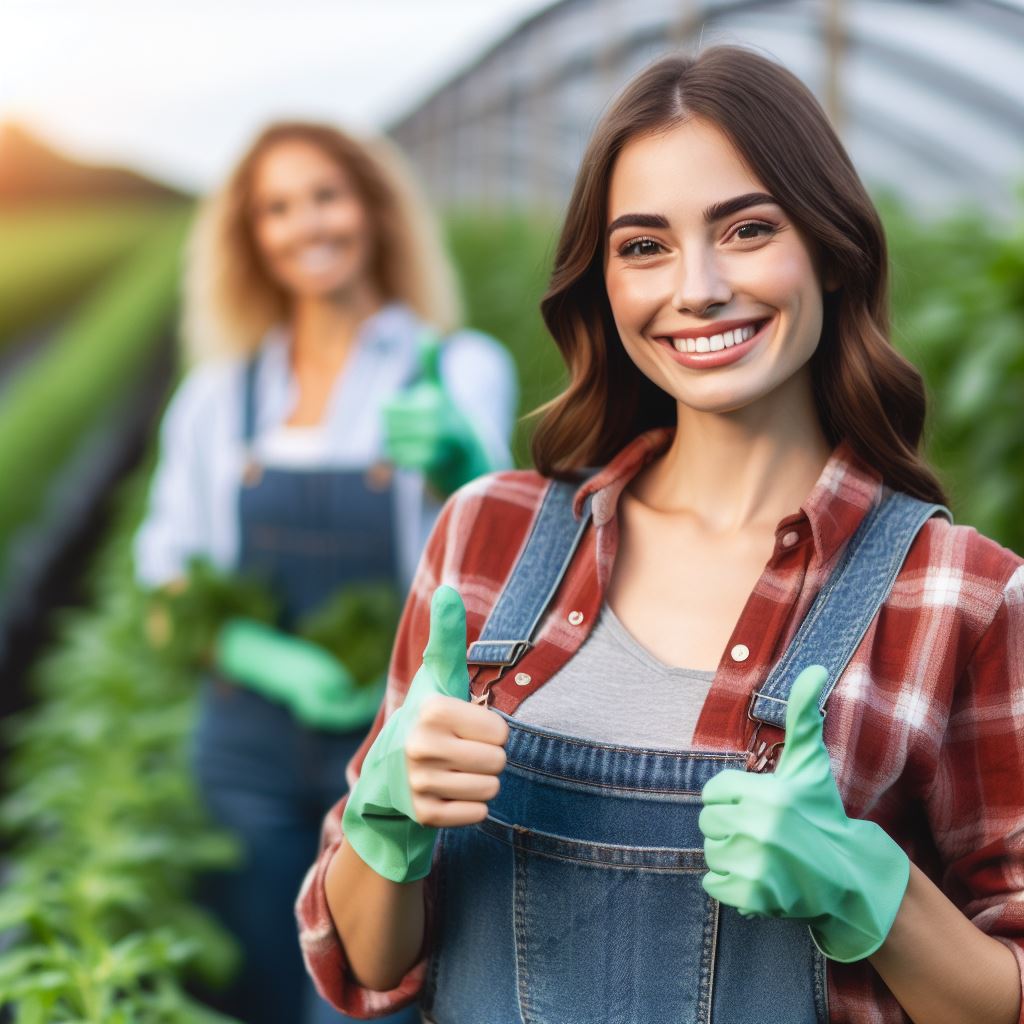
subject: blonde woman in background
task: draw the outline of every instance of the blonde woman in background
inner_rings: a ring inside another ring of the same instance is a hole
[[[276,631],[238,620],[220,631],[212,676],[205,680],[193,747],[196,776],[214,818],[239,838],[245,859],[237,872],[218,882],[214,907],[244,946],[245,966],[225,1009],[250,1024],[344,1019],[316,996],[304,975],[291,909],[305,868],[316,852],[319,823],[344,784],[344,770],[376,710],[381,690],[360,688],[340,661],[292,635],[297,622],[349,584],[392,580],[404,592],[443,498],[479,473],[507,465],[517,394],[512,362],[499,344],[481,333],[456,329],[459,314],[454,276],[433,224],[395,153],[324,125],[294,122],[270,125],[253,142],[222,188],[203,208],[191,238],[185,300],[185,334],[194,366],[173,397],[162,425],[160,458],[135,546],[137,578],[154,589],[182,580],[193,557],[265,582],[281,611]]]

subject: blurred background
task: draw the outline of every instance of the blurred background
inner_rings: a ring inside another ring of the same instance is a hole
[[[184,776],[180,746],[190,708],[190,674],[143,643],[128,548],[153,460],[154,429],[181,368],[177,329],[182,244],[196,198],[222,178],[256,130],[279,117],[319,118],[363,132],[385,131],[406,154],[440,212],[462,282],[470,323],[504,341],[518,363],[523,414],[559,391],[563,370],[537,315],[559,221],[583,147],[602,109],[626,79],[659,54],[722,42],[752,45],[781,60],[819,95],[884,212],[892,250],[896,344],[925,374],[931,397],[928,449],[952,495],[954,516],[1018,551],[1024,550],[1024,95],[1024,0],[430,0],[404,0],[180,1],[174,5],[122,0],[4,0],[0,14],[0,672],[3,855],[0,886],[0,1020],[217,1020],[203,995],[232,971],[232,945],[188,898],[194,872],[230,860],[230,846],[202,822]],[[530,423],[517,427],[515,457],[525,464]]]

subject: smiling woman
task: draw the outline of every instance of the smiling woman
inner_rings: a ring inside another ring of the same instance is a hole
[[[888,342],[885,242],[877,214],[821,108],[795,76],[757,54],[726,46],[660,60],[637,76],[604,115],[583,158],[541,311],[570,371],[569,387],[546,408],[533,445],[539,473],[499,474],[452,498],[433,533],[401,624],[384,708],[349,769],[355,785],[325,820],[323,848],[298,905],[308,964],[335,1005],[369,1016],[417,997],[429,1021],[752,1023],[769,1015],[792,1024],[1019,1024],[1024,953],[1024,775],[1021,771],[1024,561],[971,530],[951,525],[937,478],[918,452],[925,413],[921,376]]]

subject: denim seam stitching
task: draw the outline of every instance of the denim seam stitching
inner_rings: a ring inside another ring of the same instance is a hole
[[[521,857],[519,847],[513,842],[514,883],[513,902],[516,960],[516,987],[519,1013],[524,1024],[531,1024],[532,1012],[529,1005],[528,960],[525,914],[527,881],[525,859]]]
[[[633,792],[656,795],[699,795],[703,789],[682,789],[676,788],[666,789],[611,783],[604,783],[588,779],[580,779],[575,777],[558,774],[527,766],[520,762],[514,761],[507,761],[506,766],[518,768],[530,774],[609,791]],[[744,759],[737,757],[732,758],[738,765],[742,764]]]
[[[707,897],[707,905],[704,924],[704,941],[701,960],[701,975],[698,999],[698,1011],[703,1019],[702,1024],[710,1024],[713,1004],[717,948],[717,939],[720,921],[720,903],[711,897]],[[710,951],[708,948],[710,938]]]

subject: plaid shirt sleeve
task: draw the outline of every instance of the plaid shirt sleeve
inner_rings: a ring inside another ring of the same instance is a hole
[[[325,878],[329,863],[342,842],[342,820],[346,799],[342,798],[328,813],[323,823],[318,857],[306,875],[296,905],[300,944],[308,971],[321,995],[340,1011],[358,1019],[374,1018],[401,1008],[414,1000],[422,984],[425,961],[418,962],[394,989],[382,993],[360,986],[352,974],[326,901]],[[368,751],[388,717],[399,707],[420,664],[429,633],[430,599],[440,579],[454,499],[444,507],[423,553],[401,618],[389,668],[385,699],[367,735],[346,770],[348,789],[355,784]],[[429,919],[431,902],[428,877],[427,913]]]
[[[942,887],[975,926],[1010,946],[1024,975],[1024,734],[1024,566],[1018,566],[1004,586],[1002,601],[974,650],[961,683],[954,694],[937,770],[926,803],[935,840],[946,866]],[[1019,1023],[1024,1024],[1024,1006]]]

